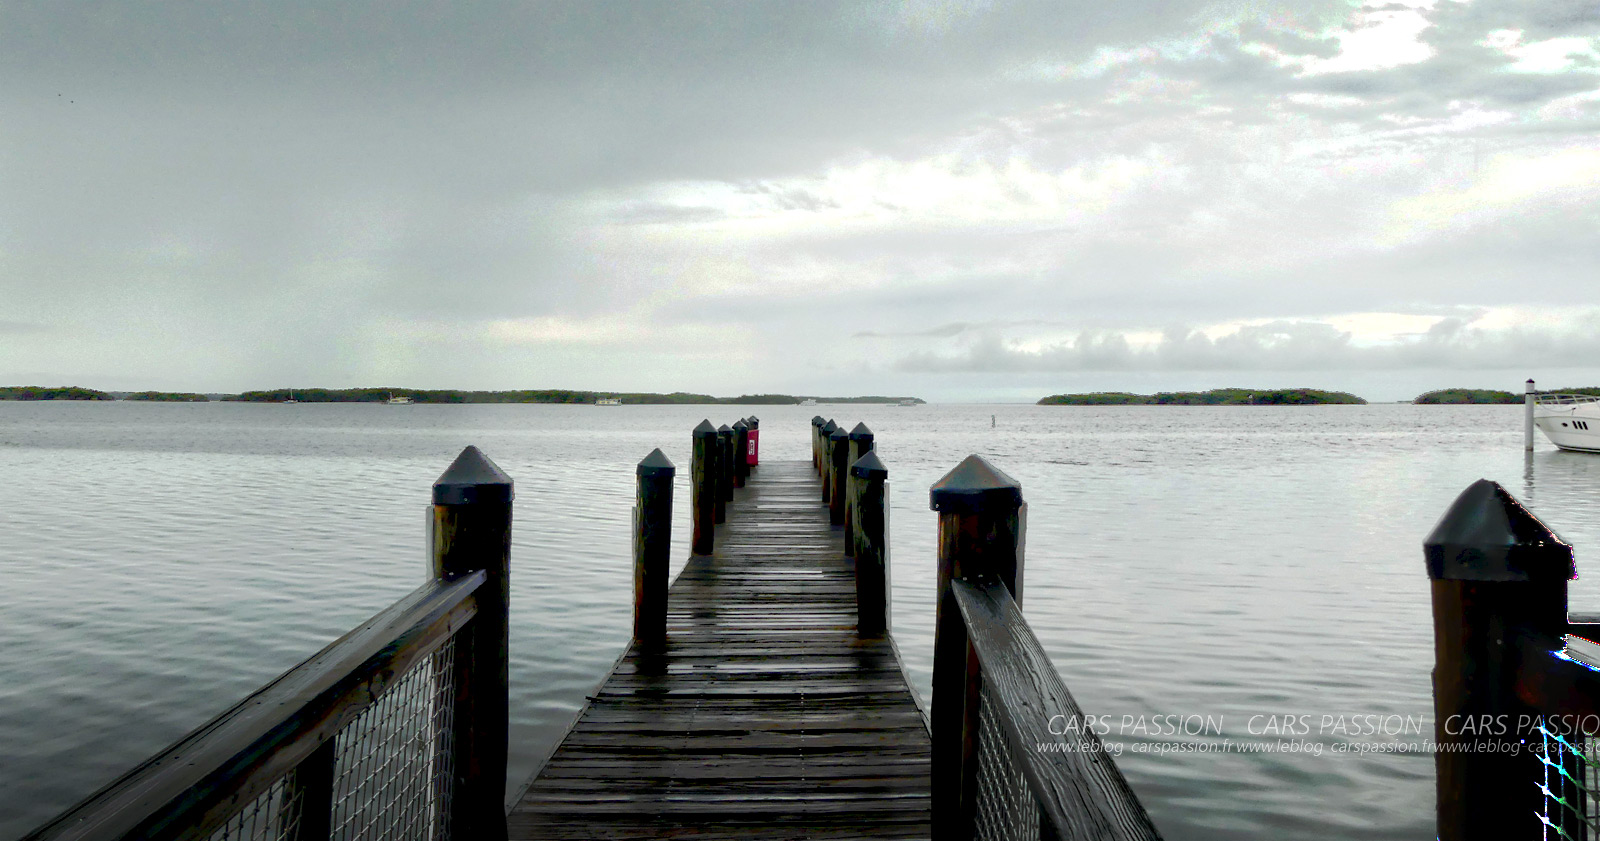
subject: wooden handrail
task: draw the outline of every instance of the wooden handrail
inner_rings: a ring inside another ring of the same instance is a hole
[[[1582,721],[1589,736],[1600,730],[1600,670],[1566,656],[1562,641],[1540,634],[1522,630],[1513,642],[1517,652],[1515,684],[1517,697],[1539,715],[1555,717],[1558,724]]]
[[[1021,613],[1027,512],[1020,483],[979,456],[972,454],[930,488],[930,506],[939,512],[938,572],[931,731],[932,741],[933,837],[938,841],[965,841],[978,835],[980,813],[1000,805],[978,769],[994,761],[1020,766],[1028,789],[1039,810],[1041,838],[1159,839],[1159,833],[1084,717]],[[1006,744],[989,744],[985,726],[985,704]]]
[[[974,581],[955,579],[950,586],[954,604],[958,607],[977,661],[979,682],[997,723],[1040,805],[1041,825],[1047,823],[1055,838],[1160,839],[1158,830],[1093,731],[1005,585],[996,577]],[[1074,740],[1069,751],[1040,752],[1039,745],[1060,742],[1069,736]]]
[[[428,582],[245,699],[29,835],[23,841],[83,839],[201,837],[273,785],[380,698],[389,684],[460,631],[477,612],[477,591],[488,578],[482,570],[455,580]]]
[[[509,560],[514,482],[477,448],[468,446],[434,483],[428,521],[430,581],[229,709],[30,834],[25,840],[205,839],[263,802],[298,803],[282,829],[298,841],[329,838],[334,807],[341,734],[395,688],[429,666],[431,656],[450,642],[449,669],[435,659],[419,679],[440,681],[431,691],[447,694],[452,726],[430,733],[452,776],[428,779],[429,790],[448,802],[449,810],[436,816],[451,837],[505,841],[504,808],[508,740]],[[282,795],[268,795],[282,783]]]

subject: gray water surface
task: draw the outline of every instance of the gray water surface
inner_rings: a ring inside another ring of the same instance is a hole
[[[18,836],[184,734],[422,582],[424,520],[431,483],[466,443],[480,446],[517,481],[512,594],[512,786],[532,772],[626,643],[631,613],[630,518],[634,464],[657,445],[685,469],[692,425],[759,415],[764,459],[808,459],[808,419],[819,411],[850,425],[865,419],[890,470],[894,635],[924,698],[931,667],[934,524],[926,489],[968,453],[979,452],[1021,481],[1029,504],[1024,604],[1030,622],[1085,711],[1106,718],[1119,764],[1168,838],[1433,838],[1433,758],[1425,754],[1335,753],[1341,745],[1394,741],[1390,736],[1315,732],[1301,740],[1259,733],[1269,716],[1347,716],[1430,718],[1431,619],[1420,542],[1456,494],[1478,477],[1498,479],[1578,547],[1580,573],[1599,536],[1600,457],[1558,453],[1545,442],[1530,460],[1521,453],[1520,406],[1136,407],[936,406],[694,407],[0,403],[0,837]],[[1156,716],[1210,717],[1221,732],[1164,734],[1137,725]],[[686,469],[680,471],[674,559],[687,558]],[[1572,583],[1575,608],[1600,608],[1593,575]],[[1244,753],[1237,746],[1294,742],[1298,753]]]

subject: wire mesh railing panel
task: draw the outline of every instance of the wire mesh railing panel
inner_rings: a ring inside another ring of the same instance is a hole
[[[1537,816],[1543,827],[1543,837],[1548,840],[1589,841],[1600,838],[1600,758],[1600,739],[1578,735],[1562,735],[1541,724],[1532,746],[1541,762],[1542,775],[1537,784],[1543,796],[1543,809]]]
[[[1003,730],[994,698],[985,684],[980,690],[979,711],[979,734],[976,747],[978,758],[975,827],[975,838],[979,841],[1037,841],[1040,836],[1040,810],[1037,799],[1028,782],[1022,767],[1023,758],[1018,756],[1011,740]]]
[[[302,791],[295,781],[295,773],[291,772],[236,813],[208,836],[209,841],[274,841],[297,838],[302,806]]]
[[[448,839],[449,802],[452,796],[455,638],[451,639],[406,672],[337,736],[330,837],[336,841],[428,841]]]

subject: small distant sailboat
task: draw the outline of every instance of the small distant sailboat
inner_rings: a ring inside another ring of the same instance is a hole
[[[292,388],[289,391],[289,395],[286,400],[281,401],[286,404],[292,404],[300,402],[294,397],[294,395]]]

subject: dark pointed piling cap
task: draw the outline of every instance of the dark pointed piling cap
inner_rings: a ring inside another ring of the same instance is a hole
[[[848,434],[849,439],[854,440],[859,440],[870,441],[874,439],[874,436],[870,429],[863,422],[859,422]]]
[[[752,429],[755,429],[759,428],[759,419],[755,416],[752,415],[746,419],[748,427]]]
[[[709,420],[702,420],[702,422],[694,428],[692,435],[693,438],[710,437],[715,437],[717,433],[716,428],[710,424]]]
[[[743,431],[748,431],[749,426],[742,418],[732,425],[732,430],[736,433]]]
[[[823,433],[826,435],[831,435],[838,427],[833,420],[830,419],[823,424],[821,428]]]
[[[812,425],[821,427],[825,424],[825,420],[819,415],[813,417],[811,421]]]
[[[878,457],[875,451],[868,451],[853,463],[850,468],[850,475],[870,480],[877,479],[886,479],[888,474],[887,468]]]
[[[636,469],[636,475],[641,477],[664,476],[670,477],[675,476],[675,466],[660,449],[656,448],[639,463]]]
[[[1489,581],[1560,581],[1576,577],[1573,548],[1495,481],[1478,480],[1460,494],[1424,542],[1425,558],[1430,579]]]
[[[730,436],[733,434],[733,430],[726,424],[723,424],[715,431],[719,437]]]
[[[478,503],[510,503],[514,497],[514,481],[475,446],[468,445],[433,485],[433,503],[440,505],[462,505]]]
[[[998,469],[980,456],[973,454],[964,459],[960,464],[930,487],[930,507],[936,511],[969,513],[992,508],[1018,508],[1022,502],[1021,486],[1019,482]]]
[[[849,437],[849,433],[841,426],[830,431],[828,436],[831,440],[838,441],[847,441]]]

